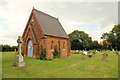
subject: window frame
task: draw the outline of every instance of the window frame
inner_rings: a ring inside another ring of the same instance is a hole
[[[65,50],[65,42],[63,42],[63,50]]]
[[[53,44],[54,44],[52,40],[51,45],[51,51],[55,50],[53,48]]]

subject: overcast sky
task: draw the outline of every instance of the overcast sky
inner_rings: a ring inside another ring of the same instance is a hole
[[[63,27],[68,34],[75,30],[84,31],[89,34],[90,38],[91,36],[93,40],[96,40],[101,41],[100,37],[101,37],[103,33],[108,32],[113,28],[116,23],[117,25],[118,19],[118,3],[116,2],[41,2],[36,0],[32,1],[32,0],[27,1],[27,0],[22,1],[10,0],[2,0],[4,1],[0,1],[0,44],[8,44],[12,46],[14,45],[18,45],[16,41],[19,35],[22,36],[24,30],[31,12],[33,7],[43,12],[53,16],[57,18],[59,18],[59,20],[61,23]]]

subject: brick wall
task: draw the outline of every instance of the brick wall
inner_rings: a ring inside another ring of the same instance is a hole
[[[46,39],[46,43],[45,41],[46,45],[47,51],[46,49],[47,53],[47,57],[50,58],[54,57],[53,56],[53,52],[55,48],[55,45],[59,46],[58,47],[58,51],[60,47],[60,51],[61,57],[68,57],[66,56],[70,54],[70,50],[69,49],[70,45],[68,45],[69,39],[56,37],[48,36],[44,36]],[[53,40],[53,50],[51,50],[51,43]],[[63,49],[63,44],[65,41],[65,49]],[[58,40],[59,42],[60,40],[60,46],[59,44]]]

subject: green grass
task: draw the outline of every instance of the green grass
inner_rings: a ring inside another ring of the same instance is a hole
[[[69,58],[59,58],[51,60],[44,61],[37,59],[30,58],[26,57],[24,57],[24,60],[26,64],[26,68],[16,68],[12,67],[14,61],[15,55],[14,57],[14,52],[3,52],[2,55],[2,77],[5,78],[117,78],[118,76],[118,57],[117,55],[116,57],[114,52],[109,52],[108,55],[108,63],[104,62],[101,62],[101,53],[97,53],[95,57],[96,58],[87,58],[87,55],[85,61],[83,61],[79,58],[81,58],[80,54],[71,54],[73,55]]]

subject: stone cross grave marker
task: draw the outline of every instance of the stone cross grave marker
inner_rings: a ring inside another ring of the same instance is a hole
[[[18,53],[15,57],[15,59],[14,66],[17,67],[24,67],[25,66],[25,62],[23,62],[23,56],[21,54],[21,48],[22,40],[21,36],[18,36],[18,41],[17,39],[18,47]]]

